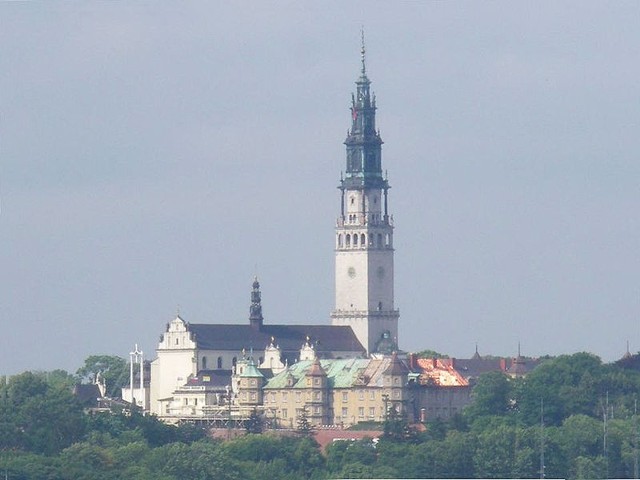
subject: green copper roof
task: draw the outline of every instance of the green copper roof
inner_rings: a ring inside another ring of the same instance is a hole
[[[253,361],[254,360],[250,360],[246,366],[245,366],[243,371],[241,375],[240,373],[240,378],[264,378],[264,376],[258,369]]]
[[[381,375],[389,365],[389,359],[334,359],[329,360],[321,360],[320,363],[327,375],[328,384],[329,388],[348,388],[359,383],[364,385],[375,386],[381,386]],[[305,378],[313,364],[312,360],[297,362],[267,381],[264,389],[306,388]],[[293,385],[288,387],[288,379],[290,375],[293,379]]]

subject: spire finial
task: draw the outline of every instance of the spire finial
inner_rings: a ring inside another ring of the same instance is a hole
[[[364,32],[364,28],[362,25],[361,30],[361,55],[362,67],[361,72],[363,77],[366,76],[365,54],[365,43]]]

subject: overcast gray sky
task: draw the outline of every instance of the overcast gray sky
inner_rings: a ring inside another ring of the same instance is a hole
[[[406,350],[433,349],[459,357],[471,356],[477,343],[481,354],[514,355],[519,341],[528,356],[592,351],[609,361],[621,357],[629,340],[632,352],[640,351],[640,225],[638,218],[640,187],[640,2],[222,2],[37,2],[0,4],[0,373],[59,368],[75,371],[90,353],[126,355],[137,341],[151,358],[159,335],[177,310],[190,322],[247,323],[251,280],[256,272],[262,283],[266,323],[328,323],[333,301],[333,227],[340,203],[336,187],[345,162],[343,141],[350,121],[349,102],[359,70],[360,26],[365,25],[369,75],[378,99],[378,124],[384,139],[383,166],[389,171],[391,209],[396,221],[396,304],[400,309],[400,346]]]

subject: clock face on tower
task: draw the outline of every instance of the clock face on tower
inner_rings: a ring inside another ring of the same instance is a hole
[[[355,278],[356,274],[356,271],[354,267],[349,267],[347,272],[349,277],[351,278]]]

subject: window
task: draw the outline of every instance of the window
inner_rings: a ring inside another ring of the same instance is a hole
[[[315,378],[314,381],[314,385],[320,385],[320,380],[319,378]]]
[[[202,363],[202,369],[205,370],[207,369],[207,357],[205,356],[203,356],[201,361]]]
[[[375,407],[370,407],[369,410],[369,417],[372,419],[376,418],[375,417]]]
[[[348,409],[347,407],[343,407],[342,410],[342,418],[345,419],[348,417]]]
[[[188,398],[184,398],[184,405],[188,405]]]
[[[314,408],[314,412],[315,414],[319,414],[321,413],[320,408],[320,406],[315,406]]]
[[[360,390],[358,393],[359,400],[364,400],[364,390]]]
[[[300,403],[301,399],[301,392],[295,392],[295,399],[296,403]]]
[[[366,237],[364,233],[362,233],[361,236],[361,246],[364,247],[366,246]]]
[[[318,391],[314,392],[314,400],[321,400],[321,392],[316,392]]]
[[[395,385],[399,385],[400,381],[401,380],[397,377],[394,378],[394,383]]]
[[[400,396],[400,391],[396,390],[394,392],[394,398],[399,398]]]
[[[359,418],[364,418],[364,407],[359,407],[358,410],[358,414]]]
[[[257,381],[256,379],[252,379],[251,382],[250,381],[252,387],[255,387],[257,385]]]
[[[286,392],[282,392],[282,400],[283,402],[287,402],[288,400],[288,392],[284,391]]]
[[[375,400],[375,390],[371,390],[370,393],[370,400]]]
[[[223,361],[222,356],[219,356],[217,359],[217,367],[218,369],[222,369],[223,367]]]
[[[196,398],[194,398],[194,405],[196,405],[197,407],[198,403],[198,399]]]
[[[250,395],[250,400],[256,400],[256,394],[255,392],[251,392]]]
[[[312,382],[311,378],[307,378],[306,382],[307,386],[311,386],[311,382]]]
[[[287,419],[288,417],[288,411],[285,407],[283,410],[282,408],[282,417],[283,419]]]
[[[342,402],[348,402],[348,392],[342,392]]]

